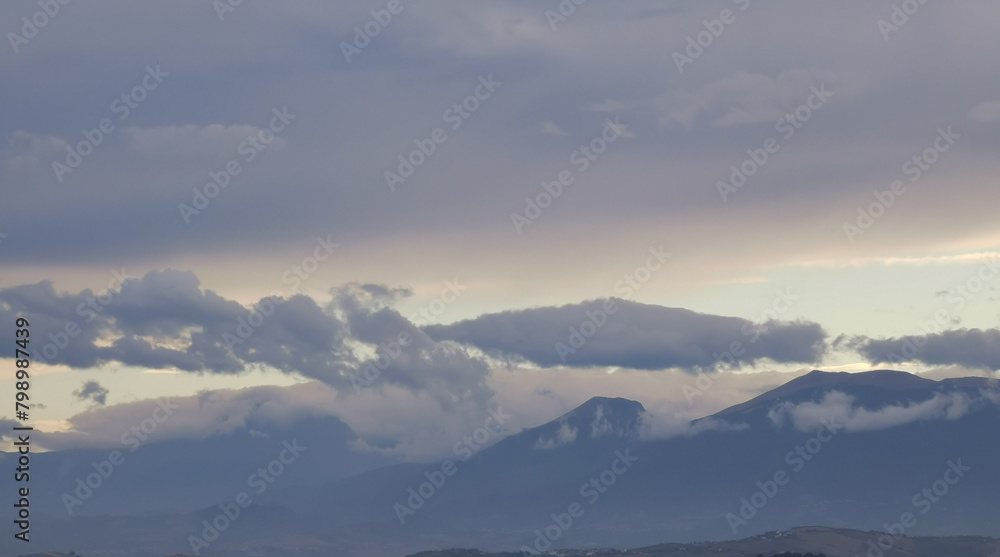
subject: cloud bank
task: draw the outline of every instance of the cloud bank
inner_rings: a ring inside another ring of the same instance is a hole
[[[50,281],[0,289],[0,327],[11,328],[16,316],[27,316],[35,331],[48,331],[48,338],[35,349],[43,362],[78,368],[91,368],[113,363],[152,369],[171,368],[194,373],[237,374],[260,365],[318,380],[347,394],[360,385],[377,389],[391,385],[430,395],[447,409],[465,403],[483,406],[492,396],[492,390],[484,383],[490,367],[453,342],[435,342],[386,303],[409,292],[376,285],[348,285],[335,290],[334,301],[323,307],[307,296],[265,297],[249,308],[201,287],[194,273],[168,270],[150,272],[141,278],[126,278],[119,287],[100,294],[87,290],[77,293],[57,293]],[[404,347],[398,343],[402,334],[409,340]]]
[[[818,324],[809,322],[769,322],[761,326],[745,319],[704,314],[684,309],[645,304],[613,298],[554,307],[546,307],[495,313],[447,325],[435,325],[424,328],[428,335],[436,340],[450,340],[472,345],[491,353],[522,358],[543,367],[568,365],[577,367],[614,366],[646,370],[659,370],[671,368],[698,369],[713,369],[728,360],[737,365],[749,365],[765,360],[787,363],[816,363],[826,352],[826,332]],[[733,343],[739,343],[740,349],[733,350]]]
[[[876,339],[865,337],[855,337],[849,344],[871,363],[897,363],[905,361],[917,361],[932,365],[958,365],[970,368],[995,371],[1000,370],[1000,330],[996,329],[958,329],[929,334]]]

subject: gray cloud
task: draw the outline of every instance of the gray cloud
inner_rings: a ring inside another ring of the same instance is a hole
[[[329,309],[340,315],[354,339],[377,346],[392,339],[398,339],[400,334],[407,334],[410,343],[399,357],[389,359],[389,363],[382,369],[372,386],[379,388],[385,382],[428,393],[435,398],[443,408],[452,409],[464,403],[472,403],[482,408],[493,397],[493,390],[485,384],[490,368],[484,360],[472,356],[459,344],[452,342],[437,342],[388,305],[399,298],[410,294],[409,289],[389,288],[383,286],[351,284],[335,290],[336,296]],[[375,357],[360,363],[359,369],[369,369],[378,363]]]
[[[899,244],[930,237],[937,241],[992,227],[991,202],[997,194],[975,176],[991,172],[993,109],[999,82],[988,57],[998,6],[954,6],[945,20],[916,17],[886,43],[874,22],[889,15],[889,7],[858,1],[829,6],[788,2],[754,3],[681,75],[668,60],[719,11],[711,8],[650,2],[582,7],[553,33],[537,3],[517,1],[489,7],[452,2],[422,4],[404,12],[350,65],[340,57],[340,45],[370,18],[370,7],[359,1],[301,7],[243,5],[223,23],[201,3],[187,0],[135,12],[128,3],[110,0],[59,18],[16,54],[0,59],[0,68],[13,86],[0,93],[4,106],[22,107],[0,123],[0,138],[10,145],[0,156],[0,181],[9,185],[0,220],[19,233],[4,244],[4,256],[13,264],[122,261],[293,243],[334,222],[338,238],[363,238],[386,246],[415,231],[427,234],[466,230],[504,255],[524,248],[506,218],[538,184],[566,166],[569,153],[591,138],[603,117],[586,107],[612,107],[637,136],[618,145],[573,193],[573,211],[550,211],[544,225],[572,229],[597,250],[612,253],[611,231],[639,221],[659,223],[663,234],[689,237],[693,248],[719,248],[718,236],[689,229],[703,222],[708,230],[741,228],[742,235],[727,235],[725,250],[759,260],[843,248],[842,238],[830,235],[898,164],[921,152],[939,124],[960,124],[965,157],[957,176],[943,193],[908,200],[913,234],[899,234]],[[722,212],[711,187],[773,128],[770,119],[802,101],[810,85],[830,80],[839,95],[768,165],[766,180],[757,179]],[[180,220],[176,207],[234,156],[243,131],[263,127],[271,107],[287,106],[300,116],[280,139],[285,148],[268,150],[237,177],[239,195],[228,189],[188,228]],[[446,108],[470,93],[479,71],[490,72],[505,85],[410,179],[394,200],[378,178],[434,124]],[[73,188],[59,188],[49,167],[105,115],[118,127],[70,177]],[[122,122],[108,109],[112,100],[134,87],[148,65],[158,62],[171,76]],[[27,12],[16,3],[0,6],[4,20],[18,22]],[[656,125],[659,118],[676,120],[693,111],[692,128]],[[541,122],[557,123],[564,136],[538,132]],[[51,68],[52,80],[43,84],[32,78],[39,68]],[[70,53],[76,62],[70,69],[50,65]],[[935,54],[929,62],[920,40],[933,39]],[[690,103],[701,92],[712,94],[707,107]],[[261,226],[260,207],[281,227]],[[639,54],[660,51],[668,62]],[[597,216],[613,226],[589,226]],[[109,39],[103,45],[87,39],[96,35]],[[381,117],[391,105],[394,118]]]
[[[454,342],[435,342],[387,304],[409,294],[409,290],[357,283],[335,290],[334,302],[323,308],[306,295],[262,298],[251,309],[203,288],[193,273],[167,270],[125,280],[120,287],[98,295],[88,289],[77,294],[56,292],[51,281],[0,289],[0,321],[9,329],[18,315],[28,317],[34,331],[49,331],[36,351],[49,363],[85,369],[113,362],[147,368],[175,368],[187,372],[238,373],[258,364],[316,379],[345,392],[351,390],[358,375],[382,361],[378,350],[407,333],[411,341],[379,371],[373,388],[391,385],[429,394],[446,409],[463,403],[483,407],[494,392],[484,383],[490,367]]]
[[[1000,369],[1000,329],[951,329],[950,330],[939,333],[875,339],[866,337],[855,337],[848,342],[848,346],[852,347],[871,363],[896,363],[906,361],[917,361],[932,365],[954,365],[995,371]]]
[[[90,400],[102,406],[106,404],[107,396],[109,394],[109,390],[96,381],[86,381],[81,387],[72,394],[80,400]]]
[[[519,356],[544,367],[565,365],[582,367],[613,366],[652,370],[678,367],[691,370],[715,368],[729,354],[737,365],[751,364],[767,359],[779,362],[814,363],[826,352],[826,333],[818,324],[807,322],[770,322],[760,327],[745,319],[703,314],[684,309],[644,304],[613,298],[556,307],[546,307],[490,314],[448,325],[432,325],[425,329],[432,338],[471,344],[487,352]],[[604,312],[605,304],[614,303],[618,309],[608,317]],[[571,337],[586,341],[576,349]],[[589,327],[596,330],[589,338],[583,337]],[[570,350],[560,353],[559,344]],[[741,348],[731,351],[737,341]]]

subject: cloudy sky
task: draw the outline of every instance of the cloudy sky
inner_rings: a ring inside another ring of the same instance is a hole
[[[1000,222],[996,218],[1000,164],[1000,76],[995,72],[997,4],[716,0],[711,2],[541,2],[375,1],[270,3],[218,1],[67,3],[51,16],[32,3],[4,3],[0,138],[0,332],[12,339],[15,315],[31,320],[38,424],[52,431],[105,427],[93,416],[142,399],[263,386],[272,399],[339,416],[362,434],[395,439],[395,452],[410,459],[435,452],[430,429],[446,440],[471,417],[499,404],[515,410],[520,426],[536,425],[595,395],[626,396],[681,419],[721,409],[810,369],[853,370],[889,367],[941,376],[986,374],[1000,367]],[[689,401],[683,391],[701,373],[714,378],[704,395]],[[7,361],[3,388],[13,387],[13,366]]]

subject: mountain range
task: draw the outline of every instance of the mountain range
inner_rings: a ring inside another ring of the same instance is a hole
[[[474,547],[483,550],[541,552],[562,548],[638,547],[664,543],[739,539],[811,525],[914,536],[993,535],[997,534],[1000,451],[1000,397],[994,381],[973,377],[935,381],[899,371],[881,370],[862,373],[810,372],[748,401],[678,427],[664,429],[640,403],[626,399],[596,397],[551,422],[514,433],[489,446],[459,452],[449,461],[425,464],[389,463],[385,458],[350,450],[356,436],[339,419],[311,419],[268,432],[265,426],[222,439],[180,440],[145,445],[130,456],[143,464],[129,467],[69,517],[60,496],[101,451],[61,451],[37,455],[38,483],[54,486],[34,499],[33,535],[51,550],[112,557],[159,557],[172,553],[192,553],[191,537],[208,540],[201,555],[254,556],[328,555],[387,556],[454,547]],[[290,474],[242,507],[233,497],[246,486],[246,463],[273,457],[275,442],[291,434],[319,449]],[[4,539],[0,551],[7,555],[23,549]]]

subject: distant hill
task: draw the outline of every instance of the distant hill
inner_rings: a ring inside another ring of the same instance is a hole
[[[282,446],[282,441],[295,438],[308,449],[308,457],[296,462],[296,473],[282,480],[294,484],[312,484],[328,482],[394,463],[391,459],[372,453],[361,453],[351,450],[350,445],[357,437],[346,424],[334,417],[304,419],[284,426],[262,423],[251,423],[230,433],[197,439],[172,439],[145,444],[132,452],[124,445],[110,448],[55,451],[36,454],[32,458],[33,481],[32,511],[62,517],[69,515],[61,495],[75,496],[78,478],[82,480],[96,471],[92,463],[107,461],[112,450],[121,451],[125,462],[113,469],[112,476],[79,505],[70,505],[74,515],[130,515],[160,513],[191,512],[231,497],[246,487],[246,478],[258,466],[275,458]],[[10,453],[0,453],[0,463],[12,457]],[[0,516],[11,514],[4,508]]]
[[[877,544],[880,532],[876,532],[818,527],[801,527],[782,532],[771,532],[744,539],[720,542],[680,543],[661,544],[635,549],[560,550],[554,553],[562,557],[735,557],[806,557],[810,556],[847,557],[867,555],[872,544]],[[981,537],[914,537],[902,536],[891,540],[883,539],[883,548],[871,555],[888,557],[995,557],[1000,554],[1000,539]],[[505,552],[489,553],[466,549],[418,552],[408,557],[523,557],[522,553]]]

